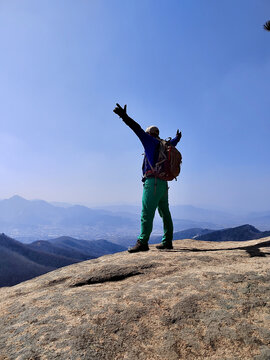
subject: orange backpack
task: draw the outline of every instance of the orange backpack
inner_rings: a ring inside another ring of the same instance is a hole
[[[153,168],[145,154],[145,157],[149,164],[152,169],[146,173],[146,176],[152,175],[163,180],[170,181],[174,179],[176,180],[177,176],[180,174],[182,161],[182,155],[170,142],[170,138],[167,140],[160,140],[159,149],[158,159],[154,168]]]

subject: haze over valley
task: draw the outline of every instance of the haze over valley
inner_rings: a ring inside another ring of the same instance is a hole
[[[124,205],[107,206],[103,208],[90,208],[82,205],[60,204],[51,203],[41,200],[28,200],[16,195],[8,199],[0,200],[0,232],[18,240],[27,243],[37,240],[46,240],[62,236],[69,236],[81,239],[89,240],[106,239],[118,243],[123,243],[123,238],[127,243],[134,240],[138,235],[140,227],[140,206]],[[234,215],[229,213],[216,210],[203,209],[188,205],[180,205],[176,206],[171,206],[171,210],[174,223],[174,231],[176,232],[192,228],[210,229],[215,230],[238,226],[245,224],[252,224],[261,231],[270,229],[270,211]],[[154,237],[162,234],[162,222],[157,211],[155,219],[153,234]]]

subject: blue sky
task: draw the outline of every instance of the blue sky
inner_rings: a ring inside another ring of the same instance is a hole
[[[142,147],[138,139],[112,111],[116,102],[128,105],[128,113],[145,128],[150,125],[159,126],[162,137],[174,136],[179,127],[183,135],[179,148],[183,156],[182,173],[178,181],[170,184],[170,203],[175,204],[188,204],[234,210],[265,210],[270,208],[269,124],[270,34],[261,28],[270,17],[270,0],[209,1],[187,0],[90,0],[71,1],[0,0],[0,97],[0,199],[18,194],[29,199],[40,198],[51,201],[61,201],[94,205],[117,203],[140,203],[142,190],[141,178]]]

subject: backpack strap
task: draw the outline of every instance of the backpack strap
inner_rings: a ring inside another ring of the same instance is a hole
[[[145,155],[145,163],[144,161],[145,164],[148,163],[153,173],[155,172],[153,171],[155,171],[148,158],[146,154]]]
[[[157,161],[155,165],[155,167],[153,167],[148,158],[145,152],[144,155],[144,161],[143,165],[144,167],[143,171],[147,170],[146,169],[146,164],[148,163],[151,169],[151,170],[146,171],[144,174],[144,176],[151,175],[157,176],[158,169],[162,163],[166,161],[166,155],[165,151],[168,140],[157,139],[159,140],[158,148],[156,149],[156,153]],[[161,161],[160,159],[161,157]]]
[[[160,139],[159,147],[158,152],[159,154],[159,158],[161,157],[160,155],[162,155],[162,160],[158,161],[156,164],[156,168],[162,164],[162,163],[166,161],[166,155],[164,151],[166,148],[167,141],[165,140]]]

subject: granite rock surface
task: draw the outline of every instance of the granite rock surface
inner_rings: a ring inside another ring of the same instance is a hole
[[[15,359],[25,360],[52,359],[95,359],[160,360],[195,359],[246,359],[265,360],[270,358],[270,238],[240,242],[217,243],[188,240],[175,241],[173,251],[158,251],[154,246],[150,246],[150,251],[136,254],[118,253],[64,267],[12,287],[0,288],[0,360]]]

